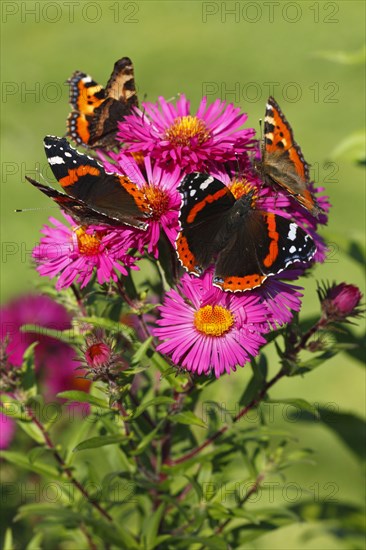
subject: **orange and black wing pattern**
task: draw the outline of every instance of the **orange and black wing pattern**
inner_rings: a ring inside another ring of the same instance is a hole
[[[85,147],[94,148],[100,147],[105,148],[111,148],[116,145],[115,136],[118,129],[118,122],[123,120],[126,115],[130,113],[133,107],[138,106],[138,100],[135,85],[133,64],[127,56],[116,62],[111,76],[105,88],[97,83],[88,75],[79,71],[75,72],[68,81],[70,88],[70,103],[73,109],[68,118],[67,123],[68,136],[76,143]]]
[[[292,129],[282,112],[276,101],[271,96],[267,102],[264,123],[264,141],[262,153],[262,158],[263,170],[268,180],[274,182],[280,186],[292,196],[305,208],[314,215],[317,216],[321,210],[316,203],[310,189],[309,166],[305,160],[299,145],[295,142]]]
[[[143,192],[126,176],[115,173],[106,172],[102,165],[95,159],[78,151],[69,145],[66,139],[53,136],[46,136],[44,143],[45,150],[49,165],[55,177],[65,192],[65,194],[39,183],[31,178],[27,178],[32,184],[52,199],[64,210],[80,223],[88,225],[101,223],[114,226],[128,225],[146,231],[151,209]]]

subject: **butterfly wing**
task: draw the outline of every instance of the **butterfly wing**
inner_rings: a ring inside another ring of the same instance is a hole
[[[27,176],[24,177],[35,187],[41,191],[50,198],[55,201],[56,204],[76,221],[82,225],[107,225],[120,226],[122,222],[92,208],[83,201],[62,193]]]
[[[130,113],[133,107],[138,106],[138,101],[134,77],[134,70],[132,62],[127,56],[115,62],[114,69],[105,89],[106,99],[101,105],[96,108],[94,117],[90,126],[90,143],[93,147],[100,146],[115,146],[115,135],[118,129],[118,122],[121,122],[126,115]]]
[[[251,208],[247,212],[242,224],[232,236],[227,245],[219,254],[215,270],[214,284],[224,290],[237,291],[250,290],[259,286],[265,281],[268,276],[278,274],[288,266],[296,262],[309,262],[317,250],[313,239],[296,224],[280,216]]]
[[[192,274],[199,275],[214,259],[225,238],[225,221],[235,200],[229,189],[220,181],[207,174],[196,173],[186,175],[179,187],[182,200],[179,218],[181,229],[176,242],[177,255],[182,265]]]
[[[88,75],[77,70],[67,81],[70,88],[70,95],[69,102],[73,109],[67,120],[67,135],[78,144],[88,148],[90,137],[90,124],[93,119],[95,111],[105,100],[105,91],[103,87],[97,83]]]
[[[68,195],[78,200],[103,216],[105,220],[110,219],[115,224],[129,225],[146,230],[146,223],[149,216],[149,210],[146,204],[145,196],[129,178],[115,173],[107,173],[99,162],[88,156],[80,153],[68,144],[67,139],[47,136],[44,141],[45,150],[49,164],[55,177]]]
[[[264,123],[264,140],[263,163],[264,172],[268,178],[278,184],[297,200],[297,201],[314,215],[317,216],[321,210],[316,203],[309,188],[309,167],[304,158],[300,148],[294,139],[292,129],[282,112],[276,101],[271,97],[267,101]]]

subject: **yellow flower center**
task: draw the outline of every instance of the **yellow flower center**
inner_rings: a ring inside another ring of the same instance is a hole
[[[200,146],[210,138],[210,133],[205,124],[201,119],[188,115],[189,116],[177,117],[172,124],[165,132],[165,138],[170,141],[171,144],[177,146],[191,146],[191,139],[195,139]]]
[[[238,199],[244,195],[248,194],[254,190],[255,191],[252,197],[251,207],[255,207],[258,196],[254,186],[244,178],[233,178],[228,186],[232,194],[234,195],[235,199]]]
[[[221,336],[227,332],[228,332],[234,323],[234,316],[230,311],[221,306],[212,306],[208,305],[201,308],[195,313],[194,320],[195,328],[200,332],[206,335],[213,336]]]
[[[83,255],[90,256],[95,255],[99,253],[102,234],[102,232],[96,232],[92,235],[86,233],[84,227],[80,227],[74,230],[75,234],[76,234],[79,253]]]
[[[143,192],[144,193],[151,209],[152,213],[152,220],[160,220],[161,216],[166,213],[169,207],[169,195],[165,190],[155,186],[144,185]]]

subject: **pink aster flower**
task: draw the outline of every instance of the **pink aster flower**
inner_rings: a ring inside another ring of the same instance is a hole
[[[279,278],[289,280],[298,278],[302,274],[302,270],[289,269],[277,276],[271,277],[266,280],[263,285],[251,291],[255,295],[259,296],[268,309],[269,313],[267,322],[272,330],[291,321],[293,317],[293,312],[298,312],[301,308],[302,287],[298,286],[279,280]]]
[[[111,157],[117,164],[112,164],[103,156],[103,162],[106,170],[115,172],[116,170],[130,178],[145,195],[147,204],[151,212],[151,217],[147,219],[148,226],[146,231],[127,228],[121,231],[132,244],[132,247],[136,248],[142,253],[146,245],[149,253],[153,253],[158,258],[158,250],[157,246],[162,230],[166,235],[169,241],[174,246],[178,231],[178,216],[181,199],[177,188],[182,178],[182,171],[177,165],[171,170],[164,169],[156,162],[152,162],[150,158],[146,157],[140,161],[122,151],[118,154],[109,153]]]
[[[212,372],[218,377],[225,373],[235,371],[237,366],[242,366],[259,353],[260,346],[266,342],[262,334],[269,330],[267,322],[269,315],[266,306],[258,295],[251,293],[246,293],[240,296],[224,292],[212,285],[212,271],[208,270],[201,278],[194,278],[187,274],[183,276],[177,290],[172,289],[166,294],[163,305],[159,307],[161,317],[157,322],[159,328],[154,328],[154,335],[162,340],[157,349],[163,353],[171,356],[174,363],[194,373],[208,375]]]
[[[127,268],[138,269],[134,262],[134,258],[127,253],[131,243],[122,229],[92,226],[84,227],[76,226],[71,217],[65,214],[65,218],[72,227],[68,227],[53,217],[49,219],[54,227],[45,225],[42,231],[43,235],[39,244],[33,251],[33,257],[38,265],[37,270],[43,276],[55,277],[59,276],[56,285],[57,290],[68,287],[75,282],[80,284],[82,289],[87,285],[95,272],[99,284],[117,280],[119,272],[127,276]]]
[[[120,123],[118,137],[127,146],[130,151],[139,151],[158,160],[161,165],[167,166],[178,165],[189,172],[199,170],[203,171],[207,167],[207,163],[212,161],[223,162],[228,160],[235,159],[236,155],[248,149],[251,145],[251,141],[255,130],[242,128],[248,116],[232,105],[218,99],[207,107],[207,97],[203,98],[195,115],[191,114],[190,103],[183,94],[177,101],[176,106],[167,101],[163,97],[159,97],[159,103],[143,103],[143,111],[136,109],[134,114],[126,116],[124,121]]]

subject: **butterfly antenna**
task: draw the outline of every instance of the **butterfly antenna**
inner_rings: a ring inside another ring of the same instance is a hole
[[[53,206],[49,205],[51,206],[41,207],[30,208],[20,209],[15,209],[14,212],[17,213],[21,213],[25,212],[47,210],[55,208],[55,209],[59,209],[59,207],[57,205]]]

